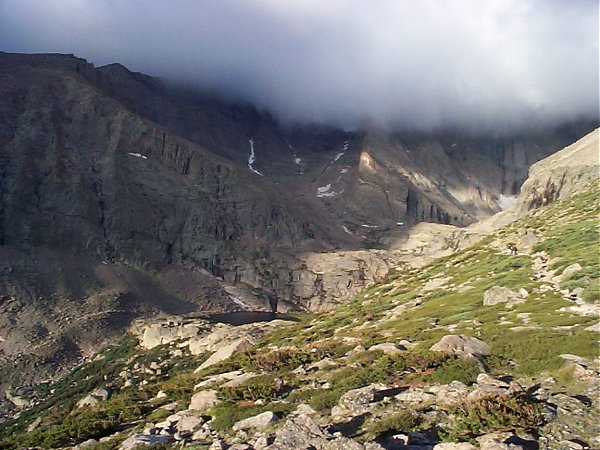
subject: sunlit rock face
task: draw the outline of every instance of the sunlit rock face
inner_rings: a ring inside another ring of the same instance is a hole
[[[43,358],[47,367],[62,368],[56,354],[73,362],[89,353],[100,342],[113,340],[136,317],[160,314],[184,314],[199,311],[326,309],[355,295],[361,288],[383,277],[395,262],[386,251],[389,242],[401,242],[415,225],[424,221],[463,226],[501,210],[499,199],[517,194],[531,164],[586,132],[586,124],[510,138],[473,138],[456,132],[414,133],[365,129],[351,132],[323,126],[286,128],[250,105],[231,103],[164,84],[143,74],[133,73],[118,64],[97,68],[82,59],[66,55],[19,55],[0,53],[0,309],[0,349],[10,359],[19,354],[18,369],[32,377],[49,375],[54,371],[34,370]]]

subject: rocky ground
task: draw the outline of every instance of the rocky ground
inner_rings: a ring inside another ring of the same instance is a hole
[[[600,391],[598,258],[600,190],[595,180],[570,195],[535,210],[472,245],[417,267],[398,265],[386,277],[329,313],[293,316],[237,326],[182,316],[133,322],[128,339],[101,352],[56,383],[32,387],[14,387],[7,392],[1,446],[8,449],[32,446],[124,450],[150,445],[156,448],[225,449],[514,449],[600,449],[599,401]]]
[[[548,130],[529,130],[516,136],[475,136],[449,130],[432,133],[396,133],[368,128],[352,133],[323,126],[284,127],[267,114],[245,104],[233,103],[194,91],[174,87],[114,63],[100,68],[72,55],[23,55],[0,52],[0,333],[0,391],[18,380],[29,383],[56,377],[103,345],[116,341],[134,318],[195,312],[269,309],[276,301],[280,310],[323,311],[352,298],[369,284],[380,281],[400,259],[413,259],[414,251],[387,252],[402,247],[416,224],[425,221],[464,226],[507,207],[525,177],[529,166],[590,131],[596,123],[574,123]],[[425,232],[413,250],[428,247],[432,232]],[[445,247],[445,235],[438,242]]]

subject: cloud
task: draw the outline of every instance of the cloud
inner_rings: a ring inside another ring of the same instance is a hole
[[[443,126],[492,129],[502,129],[588,117],[598,118],[599,91],[598,1],[594,0],[563,1],[559,0],[335,0],[171,0],[0,0],[0,47],[6,51],[75,53],[99,65],[118,61],[133,70],[186,82],[230,96],[240,97],[270,111],[284,121],[323,122],[351,128],[367,123],[391,126],[428,129]]]

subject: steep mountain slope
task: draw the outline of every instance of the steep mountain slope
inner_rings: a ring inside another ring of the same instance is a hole
[[[96,448],[127,448],[143,441],[192,448],[237,444],[252,449],[308,448],[374,450],[411,447],[442,449],[595,448],[599,446],[600,328],[600,267],[598,259],[600,192],[597,154],[585,150],[598,145],[597,131],[531,170],[533,185],[541,167],[573,167],[571,158],[578,157],[584,173],[594,174],[587,183],[528,213],[471,246],[417,268],[400,264],[382,281],[364,290],[349,302],[326,314],[297,316],[297,323],[280,321],[233,327],[180,318],[140,323],[131,329],[135,337],[107,350],[57,384],[34,389],[12,389],[12,401],[23,406],[33,399],[33,408],[24,407],[20,415],[4,424],[5,448],[21,445],[64,446],[102,437]]]
[[[52,357],[71,358],[94,345],[98,338],[115,338],[134,316],[141,314],[240,309],[219,279],[235,283],[254,282],[259,294],[253,308],[267,307],[276,290],[272,264],[278,260],[287,280],[290,266],[302,264],[290,253],[290,247],[300,252],[328,249],[328,236],[305,211],[266,181],[129,111],[79,74],[94,69],[80,60],[53,58],[33,65],[2,58],[0,172],[0,241],[3,245],[2,308],[13,312],[2,317],[0,349],[11,362],[20,353],[29,365],[34,357],[47,358],[58,368],[61,361],[52,361]],[[46,370],[32,371],[17,363],[24,375],[47,376]],[[259,287],[266,282],[270,289],[263,295]]]
[[[70,55],[20,55],[0,53],[0,308],[6,313],[0,322],[0,369],[40,379],[89,352],[99,340],[114,340],[134,317],[160,314],[269,308],[322,310],[351,297],[367,285],[382,278],[398,258],[380,248],[406,238],[408,229],[421,220],[464,225],[499,210],[502,197],[515,194],[528,165],[586,130],[589,123],[511,138],[473,138],[452,132],[424,134],[365,131],[350,133],[325,127],[282,127],[268,115],[248,106],[173,87],[115,64],[99,68]]]
[[[437,257],[445,256],[459,249],[468,247],[498,229],[514,221],[534,209],[560,199],[565,198],[578,191],[599,176],[600,154],[600,130],[596,129],[572,144],[531,166],[527,179],[523,185],[521,193],[512,206],[482,221],[463,228],[453,226],[427,223],[422,223],[412,227],[405,238],[389,241],[389,247],[392,253],[399,253],[395,259],[408,262],[412,265],[421,264]],[[528,245],[529,236],[525,235],[517,238],[515,243],[519,247]]]

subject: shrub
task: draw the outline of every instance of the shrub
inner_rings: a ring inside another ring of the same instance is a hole
[[[80,442],[92,438],[98,438],[108,435],[121,424],[139,418],[145,411],[137,399],[121,394],[95,406],[75,410],[65,417],[61,423],[54,426],[41,427],[32,432],[20,437],[22,445],[32,446],[55,447],[70,445],[74,442]]]
[[[480,435],[488,433],[520,430],[530,432],[536,430],[544,423],[541,404],[533,402],[524,395],[513,397],[501,396],[487,396],[474,401],[457,404],[451,407],[448,412],[452,415],[452,422],[448,430],[443,433],[444,437],[452,441],[471,440]]]
[[[436,382],[442,384],[447,384],[453,381],[459,381],[468,384],[475,382],[480,371],[479,367],[476,361],[471,358],[451,358],[443,362],[432,374],[427,377],[427,381]]]
[[[211,428],[218,431],[231,429],[234,424],[239,421],[267,411],[271,411],[281,416],[287,415],[292,409],[294,405],[282,403],[278,403],[260,406],[254,405],[243,405],[230,402],[226,402],[214,407],[211,411],[211,415],[213,418],[211,422]]]
[[[317,411],[325,411],[330,409],[337,404],[342,394],[347,391],[343,389],[335,389],[331,390],[323,390],[312,398],[312,400],[308,403]]]
[[[260,370],[272,372],[283,370],[292,370],[301,365],[303,365],[312,361],[312,355],[309,354],[293,347],[289,347],[271,351],[267,353],[253,355],[247,354],[245,364],[246,368],[252,370]]]
[[[414,412],[406,410],[401,410],[401,411],[377,418],[371,421],[368,431],[368,434],[373,437],[377,437],[394,433],[407,433],[412,431],[416,431],[421,423],[419,416]]]
[[[273,401],[280,395],[285,392],[285,389],[289,387],[289,382],[271,375],[263,375],[251,379],[237,386],[226,387],[224,386],[218,388],[222,398],[226,401],[234,402],[243,400],[248,401],[254,401],[258,400]]]

